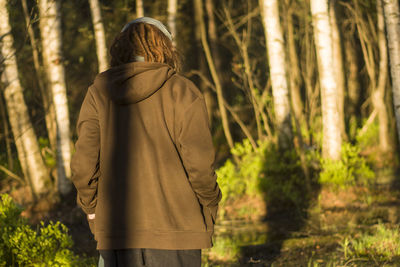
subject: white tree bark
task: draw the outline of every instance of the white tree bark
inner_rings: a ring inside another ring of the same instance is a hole
[[[273,97],[275,115],[279,137],[283,137],[284,143],[288,144],[288,142],[292,137],[290,113],[290,107],[289,88],[287,79],[288,77],[285,63],[286,59],[283,36],[279,17],[278,0],[260,0],[260,3],[262,10],[268,56],[269,63]]]
[[[23,92],[18,75],[18,69],[13,46],[14,41],[11,32],[11,28],[9,22],[9,14],[7,10],[7,0],[0,0],[0,45],[1,49],[0,58],[1,65],[4,66],[1,79],[5,86],[4,94],[10,122],[19,158],[23,173],[31,187],[34,195],[46,192],[46,184],[49,180],[49,175],[41,155],[36,135],[30,120],[26,104],[23,96]]]
[[[333,53],[333,71],[334,69],[337,84],[338,100],[337,104],[338,108],[339,115],[340,129],[342,138],[347,139],[346,129],[345,124],[344,105],[345,95],[344,96],[345,88],[345,84],[344,69],[341,44],[341,39],[339,27],[337,22],[338,20],[336,17],[335,7],[337,0],[330,0],[330,6],[329,11],[330,21],[332,29]]]
[[[335,76],[333,57],[332,32],[328,10],[328,0],[311,0],[311,7],[312,19],[314,30],[314,35],[318,65],[320,85],[321,89],[322,118],[323,124],[323,140],[322,149],[324,158],[329,158],[335,160],[340,160],[341,145],[342,141],[340,133],[340,120],[337,105],[338,101],[337,84]]]
[[[44,76],[43,69],[41,66],[39,58],[39,51],[38,44],[36,40],[34,31],[31,24],[30,12],[28,10],[27,0],[21,0],[28,33],[32,48],[33,60],[39,87],[42,97],[47,131],[51,148],[55,153],[56,151],[57,135],[55,111],[54,107],[53,102],[44,82]]]
[[[70,140],[70,128],[66,86],[65,79],[65,71],[62,62],[62,45],[61,18],[58,0],[39,0],[40,24],[40,28],[42,43],[43,61],[47,76],[48,87],[50,88],[55,108],[57,131],[57,183],[59,192],[63,195],[67,194],[72,188],[71,183],[69,179],[71,175],[70,164],[71,157]]]
[[[176,25],[177,9],[177,0],[168,0],[168,24],[169,30],[171,34],[173,37],[173,42],[175,46],[176,29]]]
[[[144,17],[144,11],[143,4],[143,0],[136,0],[136,15],[139,19],[139,17]]]
[[[94,30],[96,45],[97,56],[98,60],[98,64],[99,72],[102,72],[108,69],[109,67],[107,56],[107,51],[105,34],[103,22],[100,9],[100,5],[98,0],[89,0],[92,19]]]
[[[400,139],[400,13],[399,4],[398,0],[382,0],[385,20],[388,43],[390,68],[392,85],[394,107],[397,125],[397,130],[399,141]]]

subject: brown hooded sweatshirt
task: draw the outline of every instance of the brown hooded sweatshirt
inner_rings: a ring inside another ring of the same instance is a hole
[[[87,93],[82,105],[77,125],[78,140],[75,145],[76,151],[71,162],[72,180],[78,191],[78,203],[87,214],[95,213],[94,231],[98,249],[148,248],[161,249],[197,249],[210,247],[218,203],[221,197],[214,170],[214,152],[204,99],[201,93],[191,81],[175,73],[167,64],[143,62],[134,62],[112,68],[98,75]]]

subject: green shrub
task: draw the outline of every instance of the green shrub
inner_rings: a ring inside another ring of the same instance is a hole
[[[239,159],[239,164],[235,164],[231,160],[227,160],[224,165],[217,170],[218,182],[222,191],[223,197],[221,203],[222,206],[231,200],[239,199],[244,196],[258,196],[265,199],[268,205],[274,206],[279,202],[279,207],[283,207],[287,204],[300,207],[306,198],[305,189],[305,180],[298,156],[294,150],[279,151],[275,144],[267,141],[258,142],[258,148],[253,148],[249,140],[245,139],[242,143],[237,143],[231,152]]]
[[[73,242],[68,233],[67,227],[59,222],[54,223],[50,222],[47,226],[42,221],[35,231],[28,224],[27,220],[20,216],[23,209],[15,204],[10,196],[4,194],[1,195],[0,210],[0,266],[94,266],[93,259],[84,259],[74,254],[71,250]]]
[[[322,184],[327,184],[342,188],[358,184],[366,185],[372,181],[375,176],[374,172],[371,169],[367,164],[365,159],[360,155],[360,147],[346,143],[342,144],[341,156],[341,160],[336,161],[328,159],[324,159],[320,158],[320,160],[322,171],[320,172],[319,181]]]
[[[261,177],[264,165],[264,158],[263,154],[264,148],[262,144],[256,150],[252,147],[249,140],[245,139],[242,143],[236,143],[231,152],[232,154],[237,156],[240,161],[240,165],[235,165],[232,161],[228,159],[223,166],[216,170],[218,178],[218,182],[222,191],[222,197],[221,204],[225,204],[229,200],[237,199],[245,195],[252,196],[260,194],[258,186],[260,175]]]

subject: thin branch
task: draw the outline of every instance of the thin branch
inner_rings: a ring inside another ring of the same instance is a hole
[[[248,128],[247,127],[230,105],[229,105],[225,99],[223,99],[223,103],[224,105],[230,113],[245,135],[249,140],[254,149],[258,147]],[[199,71],[195,70],[193,70],[188,74],[191,75],[196,75],[200,77],[203,81],[207,87],[211,88],[216,93],[216,89],[214,85],[206,78],[204,74]]]
[[[10,177],[22,183],[23,184],[25,184],[25,180],[16,174],[12,172],[2,165],[0,165],[0,170],[7,174]]]

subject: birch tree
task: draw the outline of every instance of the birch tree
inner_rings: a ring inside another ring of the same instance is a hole
[[[287,80],[287,72],[285,63],[286,59],[283,36],[279,18],[278,0],[260,0],[264,25],[268,58],[270,69],[270,73],[275,115],[278,132],[280,138],[283,137],[283,144],[288,145],[292,135],[290,115],[290,107],[289,88]]]
[[[52,99],[55,109],[57,133],[57,183],[59,192],[63,195],[67,194],[72,188],[70,180],[71,172],[70,168],[71,152],[70,128],[66,86],[65,79],[65,71],[62,62],[62,41],[60,7],[58,0],[39,0],[40,26],[40,30],[42,43],[43,61],[46,73],[48,87],[51,91]]]
[[[333,65],[332,29],[330,23],[328,7],[328,0],[310,0],[311,7],[312,21],[314,29],[314,35],[316,50],[318,66],[321,94],[322,121],[323,123],[323,142],[322,147],[323,157],[335,160],[340,160],[341,145],[342,141],[340,133],[340,121],[337,105],[338,101],[337,84],[333,67]]]
[[[391,75],[393,95],[394,107],[397,125],[397,130],[399,141],[400,139],[400,13],[399,4],[398,0],[382,0],[384,13],[384,17],[386,26],[389,54],[390,69]]]
[[[42,97],[43,104],[47,131],[51,148],[55,153],[56,149],[57,130],[56,128],[55,111],[53,103],[51,99],[51,95],[45,85],[44,80],[44,76],[43,69],[40,63],[39,56],[39,46],[36,40],[34,31],[31,24],[30,12],[28,11],[27,0],[21,0],[22,4],[25,20],[30,41],[32,49],[34,67],[35,69],[39,87]]]
[[[176,25],[177,9],[177,0],[168,0],[168,27],[170,32],[173,37],[173,42],[175,46],[176,29]]]
[[[101,14],[100,5],[98,0],[89,0],[90,7],[92,19],[94,30],[95,39],[98,62],[98,66],[99,72],[102,72],[108,69],[109,66],[107,56],[107,51],[105,34],[103,22]]]
[[[30,185],[34,196],[46,192],[46,184],[49,180],[49,175],[42,158],[34,129],[30,120],[26,104],[23,96],[23,92],[18,75],[18,69],[13,44],[14,40],[11,34],[11,27],[9,23],[9,14],[7,10],[7,0],[0,0],[0,45],[1,49],[0,60],[1,64],[4,68],[2,74],[1,79],[5,86],[4,90],[4,94],[10,122],[22,170],[26,179]]]
[[[144,13],[143,0],[136,0],[136,16],[139,17],[144,17]]]
[[[333,69],[335,73],[335,77],[337,84],[337,95],[338,97],[337,104],[339,115],[340,130],[341,132],[342,138],[347,139],[347,136],[345,126],[344,103],[345,82],[343,61],[341,43],[341,38],[336,16],[335,7],[337,0],[330,0],[329,15],[332,32],[333,62]]]

